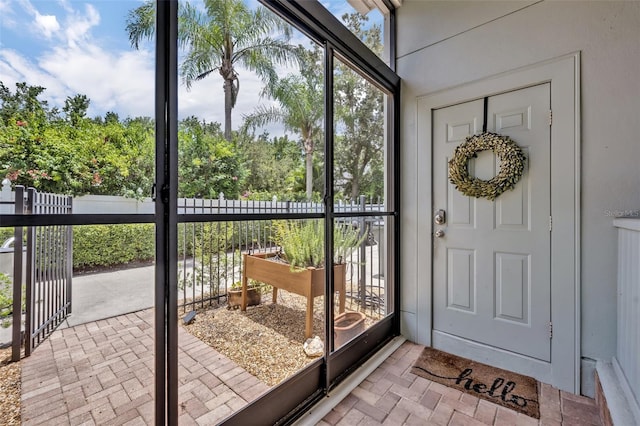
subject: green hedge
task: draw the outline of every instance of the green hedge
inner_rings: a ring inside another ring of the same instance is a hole
[[[12,228],[0,228],[0,244],[1,244],[6,240],[9,238],[14,236],[14,228],[10,227]]]
[[[7,318],[11,315],[12,311],[13,295],[13,284],[11,278],[5,274],[0,273],[0,326],[5,327],[11,324],[10,320],[7,323]]]
[[[216,255],[221,252],[228,252],[240,249],[263,249],[268,245],[273,243],[273,226],[271,221],[243,221],[241,222],[199,223],[186,223],[178,225],[178,251],[181,256],[184,251],[189,256]]]
[[[73,227],[73,268],[77,270],[104,267],[134,262],[154,260],[155,254],[155,233],[153,224],[125,224],[123,225],[82,225]],[[230,250],[246,249],[259,242],[257,246],[262,248],[271,240],[272,228],[271,221],[253,221],[238,223],[212,223],[178,224],[178,253],[181,257],[185,251],[188,256],[206,257]],[[0,237],[6,234],[7,238],[13,235],[13,228],[1,228]]]
[[[128,224],[124,225],[92,225],[74,226],[73,233],[73,269],[80,269],[129,263],[131,262],[152,260],[155,256],[155,233],[153,224]]]

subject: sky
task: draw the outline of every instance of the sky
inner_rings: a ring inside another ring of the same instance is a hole
[[[0,0],[0,80],[14,92],[16,82],[26,82],[31,85],[43,86],[47,89],[39,98],[49,101],[50,106],[63,106],[66,97],[84,93],[91,101],[87,116],[103,116],[108,111],[114,111],[122,117],[154,116],[154,43],[144,42],[137,51],[131,47],[125,29],[127,12],[142,4],[142,0]],[[180,118],[194,115],[207,121],[224,122],[222,79],[216,73],[193,84],[190,90],[180,83],[178,99]],[[259,103],[267,104],[271,101],[258,97],[263,85],[256,75],[239,68],[240,90],[237,104],[232,117],[234,130],[242,120],[242,115],[250,113]],[[337,17],[350,9],[346,0],[322,0]],[[296,44],[306,39],[298,32],[292,42]],[[248,0],[253,8],[257,0]]]

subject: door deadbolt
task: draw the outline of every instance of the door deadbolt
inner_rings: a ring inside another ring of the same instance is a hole
[[[444,231],[439,229],[440,230],[436,230],[434,234],[436,238],[440,238],[444,237],[445,234]]]
[[[441,209],[437,211],[434,217],[434,222],[439,225],[442,225],[446,223],[446,212],[443,210]]]

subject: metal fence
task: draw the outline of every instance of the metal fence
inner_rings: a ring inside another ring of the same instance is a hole
[[[178,214],[189,216],[207,214],[232,214],[236,216],[233,221],[180,223],[178,239],[179,261],[179,282],[182,310],[186,311],[226,302],[228,290],[241,278],[243,252],[279,251],[274,238],[274,220],[245,220],[242,216],[260,213],[323,213],[324,204],[309,202],[226,200],[221,196],[218,200],[178,199]],[[71,226],[41,226],[37,227],[16,227],[14,231],[13,282],[13,359],[19,361],[21,346],[24,341],[26,357],[57,328],[71,312],[73,242]],[[338,202],[334,207],[334,211],[341,214],[335,224],[356,227],[362,236],[366,236],[359,247],[355,247],[345,261],[347,265],[346,293],[347,297],[347,309],[361,311],[372,317],[379,318],[389,312],[384,275],[385,255],[385,218],[371,213],[385,211],[382,203],[361,197],[355,202]],[[5,196],[2,202],[3,209],[12,208],[15,214],[71,214],[73,201],[71,197],[53,194],[39,193],[34,189],[17,186],[9,202]],[[24,314],[25,336],[20,330]],[[23,249],[27,253],[23,265]]]
[[[239,216],[237,221],[180,223],[178,228],[179,256],[179,287],[181,299],[181,307],[184,312],[226,302],[227,294],[234,284],[241,281],[242,252],[271,252],[279,250],[274,237],[274,220],[242,220],[242,214],[267,213],[320,213],[324,210],[322,203],[296,202],[181,199],[178,205],[179,213],[188,215],[209,214],[235,214]],[[361,245],[353,250],[345,261],[347,265],[347,309],[360,311],[377,318],[384,316],[387,312],[385,293],[384,266],[386,260],[384,256],[384,231],[385,221],[382,216],[358,216],[359,214],[383,211],[383,205],[379,202],[374,203],[361,196],[358,202],[335,204],[335,212],[351,214],[346,217],[341,217],[335,222],[357,228],[363,238]]]
[[[44,341],[65,319],[71,312],[72,250],[72,227],[67,225],[36,227],[15,227],[14,234],[13,301],[12,360],[20,360],[22,313],[25,312],[25,334],[24,338],[25,356],[29,356],[35,347]],[[68,196],[44,193],[38,193],[33,187],[26,190],[21,186],[16,186],[14,199],[15,214],[70,214],[72,210],[72,199]],[[23,249],[26,231],[26,285],[23,293]]]
[[[228,200],[224,198],[224,194],[221,193],[218,199],[178,198],[178,214],[243,214],[266,213],[276,214],[281,213],[324,213],[324,207],[322,203],[303,201],[299,202],[293,201],[278,201],[275,197],[270,201],[238,200]],[[375,200],[361,196],[356,200],[347,202],[339,201],[334,204],[334,213],[354,213],[354,215],[365,212],[380,212],[384,210],[384,205],[379,199]]]

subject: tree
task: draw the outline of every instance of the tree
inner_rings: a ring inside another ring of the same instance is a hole
[[[335,162],[337,185],[342,186],[343,194],[352,200],[363,194],[374,196],[382,196],[384,186],[382,180],[384,175],[383,171],[384,125],[383,92],[343,63],[337,62],[334,82],[334,90],[336,125],[340,131],[335,140]],[[382,50],[380,26],[374,25],[365,29],[367,17],[357,14],[343,15],[343,19],[350,30],[363,41],[375,54]]]
[[[37,98],[45,89],[38,86],[29,86],[25,83],[17,83],[15,94],[0,82],[0,179],[7,177],[15,184],[33,187],[40,191],[74,195],[99,194],[139,196],[139,192],[149,194],[154,175],[153,153],[154,149],[153,127],[149,120],[127,120],[124,124],[111,120],[107,123],[83,119],[90,101],[86,96],[76,95],[68,98],[64,105],[68,120],[59,119],[55,109],[49,109],[46,102]]]
[[[236,198],[239,194],[239,189],[244,177],[245,172],[241,164],[236,145],[224,139],[218,123],[207,123],[195,117],[190,117],[180,122],[178,135],[179,143],[179,180],[178,193],[180,197],[192,197],[212,199],[218,198],[220,192],[224,193],[227,198]]]
[[[38,96],[43,93],[46,89],[40,86],[30,86],[25,82],[20,82],[16,83],[16,91],[14,93],[0,81],[0,119],[6,126],[12,119],[29,117],[36,118],[40,121],[44,121],[49,111],[47,101],[38,100]]]
[[[120,119],[119,120],[119,116],[116,112],[110,111],[109,111],[105,114],[104,121],[106,123],[119,123]]]
[[[301,74],[294,74],[273,82],[265,87],[263,94],[279,102],[280,106],[267,107],[263,105],[256,108],[254,113],[245,117],[245,125],[255,127],[277,122],[283,123],[287,129],[300,135],[305,157],[306,181],[306,193],[307,199],[311,200],[313,189],[313,156],[317,143],[322,139],[324,110],[323,106],[323,87],[324,83],[319,50],[309,51],[299,46],[299,55],[302,59]]]
[[[291,34],[291,28],[279,18],[261,6],[251,11],[242,0],[204,0],[205,13],[188,3],[181,3],[179,14],[179,25],[178,36],[181,47],[186,48],[186,56],[180,68],[184,84],[190,88],[194,81],[200,80],[217,71],[224,80],[224,104],[225,112],[224,135],[227,141],[231,141],[231,113],[236,103],[240,85],[236,64],[256,73],[265,82],[273,81],[276,76],[275,66],[292,63],[295,59],[294,46],[287,44]],[[155,33],[155,1],[148,1],[130,12],[127,19],[127,30],[132,46],[137,49],[142,39],[150,39]],[[272,38],[273,33],[281,34],[279,38]]]
[[[90,101],[86,95],[77,94],[73,97],[69,96],[67,97],[64,104],[63,111],[73,126],[77,126],[83,118],[85,118],[88,108],[90,104]]]
[[[302,165],[300,150],[297,143],[286,136],[269,138],[268,133],[255,138],[248,135],[241,139],[238,145],[241,151],[248,174],[244,182],[249,192],[253,195],[264,195],[264,199],[269,199],[276,194],[280,200],[285,199],[297,198],[297,171]],[[300,193],[305,189],[303,185]],[[304,186],[304,180],[300,181]]]
[[[39,155],[43,138],[43,133],[47,126],[49,110],[47,102],[37,98],[46,90],[40,86],[30,86],[24,82],[16,83],[16,89],[13,94],[10,89],[0,82],[0,167],[1,179],[7,178],[18,183],[28,185],[42,184],[46,186],[52,178],[46,169],[51,160],[50,155]]]

